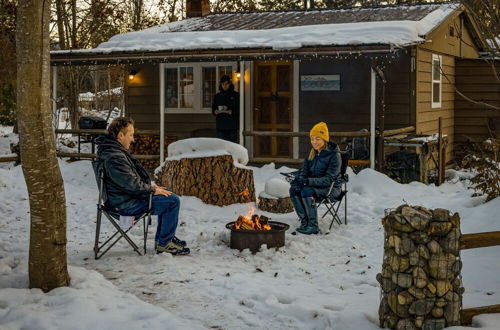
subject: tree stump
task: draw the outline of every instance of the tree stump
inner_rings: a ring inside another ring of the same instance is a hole
[[[177,194],[183,196],[194,196],[199,198],[205,203],[219,206],[223,206],[238,203],[244,203],[255,202],[255,192],[253,175],[253,171],[249,169],[245,169],[234,166],[232,155],[221,155],[219,156],[188,158],[184,158],[177,160],[167,160],[162,168],[155,176],[155,181],[157,185],[166,187],[173,190]]]
[[[288,213],[293,212],[294,208],[292,203],[290,197],[280,198],[271,198],[259,197],[258,208],[261,210],[273,213]]]

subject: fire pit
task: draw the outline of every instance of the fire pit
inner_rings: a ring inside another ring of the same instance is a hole
[[[254,253],[258,252],[262,244],[266,244],[268,249],[274,247],[276,248],[284,246],[285,242],[285,231],[289,229],[289,225],[284,223],[272,221],[267,221],[266,217],[259,217],[255,215],[249,219],[240,216],[238,220],[226,224],[226,228],[231,230],[230,245],[231,249],[237,249],[241,251],[247,248]],[[251,224],[253,221],[254,225]]]

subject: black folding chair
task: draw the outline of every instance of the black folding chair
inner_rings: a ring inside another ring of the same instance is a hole
[[[332,196],[332,191],[334,186],[336,182],[333,182],[330,187],[327,195],[317,202],[315,207],[319,210],[320,205],[325,205],[327,209],[321,218],[322,219],[328,214],[332,215],[332,219],[329,228],[330,231],[335,220],[340,226],[342,223],[340,216],[338,214],[342,200],[344,200],[344,222],[347,226],[347,183],[349,179],[346,172],[348,164],[349,157],[349,153],[346,151],[341,151],[341,167],[340,171],[341,187],[341,193],[337,196]]]
[[[105,173],[103,167],[99,169],[95,160],[92,164],[95,173],[98,186],[99,194],[97,206],[96,234],[94,247],[95,259],[99,259],[113,247],[120,239],[124,238],[139,255],[143,255],[140,251],[136,243],[130,238],[128,234],[130,230],[142,221],[143,223],[143,246],[144,256],[146,253],[146,246],[148,229],[151,224],[152,193],[149,197],[149,203],[148,210],[145,212],[140,214],[134,215],[135,220],[128,229],[125,230],[120,227],[120,214],[108,207],[106,201],[106,195],[104,183]],[[100,236],[101,224],[103,214],[110,222],[114,226],[116,230],[106,241],[100,244],[99,240]]]

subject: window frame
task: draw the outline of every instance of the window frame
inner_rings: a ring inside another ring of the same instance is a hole
[[[218,92],[219,70],[219,66],[232,66],[232,79],[234,80],[235,73],[237,68],[237,62],[188,62],[184,63],[162,63],[161,68],[163,75],[164,84],[166,87],[166,69],[176,68],[178,76],[179,78],[179,67],[193,67],[194,94],[193,107],[187,108],[179,108],[180,97],[179,99],[180,91],[179,79],[177,82],[178,86],[178,98],[177,102],[178,106],[174,108],[172,107],[167,107],[167,101],[165,98],[164,113],[175,114],[211,114],[212,110],[211,107],[202,107],[203,103],[203,68],[208,67],[216,67],[216,93]],[[165,96],[165,87],[161,92]]]
[[[431,107],[434,108],[441,108],[442,104],[442,74],[441,70],[443,70],[442,67],[442,55],[432,54],[431,69]],[[435,79],[434,74],[434,62],[437,60],[439,63],[439,69],[440,67],[439,75],[439,79]],[[434,102],[434,84],[439,84],[439,100],[438,102]]]

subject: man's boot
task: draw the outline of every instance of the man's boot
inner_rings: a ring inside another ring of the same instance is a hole
[[[308,221],[308,220],[303,204],[301,200],[302,198],[298,196],[295,196],[291,197],[292,204],[294,205],[294,208],[299,218],[300,224],[300,225],[296,230],[302,229],[303,230],[307,227]]]
[[[297,229],[297,231],[303,234],[309,235],[312,234],[318,234],[319,232],[318,223],[317,210],[315,207],[315,201],[313,197],[308,197],[306,198],[302,198],[302,200],[304,204],[306,213],[308,220],[307,226],[303,229],[301,228]]]

